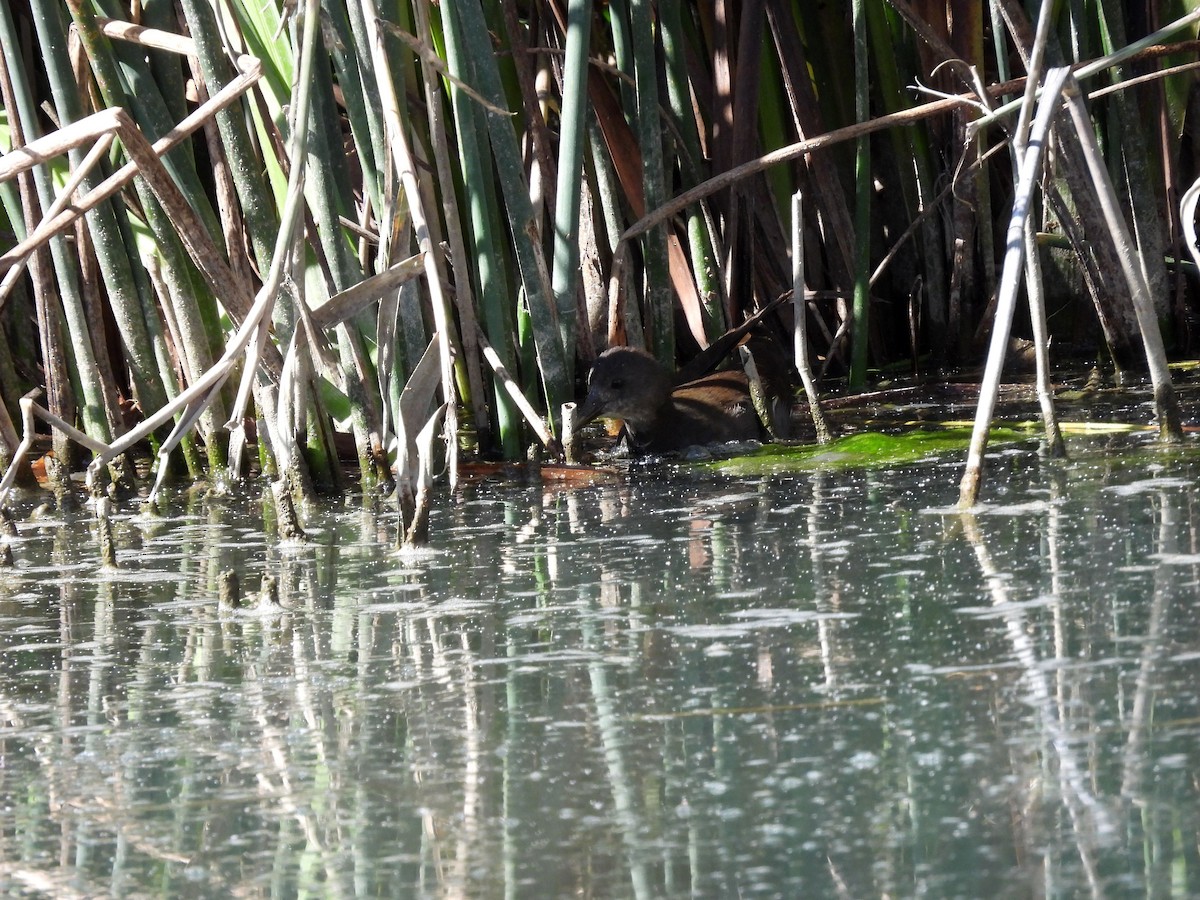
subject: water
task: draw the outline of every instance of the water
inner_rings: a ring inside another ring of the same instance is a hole
[[[959,460],[894,469],[733,480],[660,468],[612,484],[559,493],[483,481],[434,508],[432,552],[405,558],[391,549],[395,515],[354,501],[315,514],[306,547],[283,547],[263,536],[261,504],[179,498],[176,515],[150,523],[128,513],[116,523],[121,570],[99,572],[96,536],[76,520],[24,519],[15,568],[0,574],[0,891],[7,896],[270,897],[868,897],[1195,896],[1199,894],[1200,548],[1196,458],[1184,453],[1114,453],[1092,444],[1065,464],[1043,462],[1026,446],[995,457],[978,516],[955,516]],[[250,595],[264,572],[276,576],[283,609],[220,609],[217,576],[232,567]]]

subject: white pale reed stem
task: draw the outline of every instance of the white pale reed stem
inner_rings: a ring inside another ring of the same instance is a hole
[[[1047,72],[1040,103],[1019,168],[1019,180],[1015,191],[1013,208],[1006,235],[1006,249],[990,343],[965,470],[960,486],[960,508],[970,508],[977,503],[982,478],[984,458],[1024,266],[1024,228],[1032,203],[1033,192],[1038,182],[1050,125],[1058,109],[1062,92],[1070,73],[1067,67],[1059,67]]]

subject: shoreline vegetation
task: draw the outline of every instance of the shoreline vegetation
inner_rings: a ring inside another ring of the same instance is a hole
[[[346,489],[348,467],[399,503],[401,545],[426,543],[431,492],[443,477],[453,492],[464,460],[557,460],[590,362],[610,345],[642,346],[673,370],[686,366],[782,297],[757,324],[792,355],[814,440],[829,440],[819,397],[867,392],[900,375],[919,385],[984,366],[959,503],[977,503],[987,440],[1006,361],[1021,344],[1031,357],[1047,455],[1064,453],[1049,374],[1052,361],[1093,364],[1111,384],[1148,374],[1160,440],[1179,441],[1183,419],[1166,364],[1195,353],[1197,82],[1197,11],[1157,1],[1136,12],[1106,1],[1081,10],[1045,1],[1032,20],[1014,0],[949,3],[931,19],[906,0],[687,4],[570,0],[302,0],[295,4],[146,0],[136,10],[115,0],[18,0],[0,6],[0,463],[0,508],[38,454],[51,484],[84,469],[102,521],[112,486],[134,483],[132,451],[155,457],[151,506],[166,478],[231,483],[254,469],[270,479],[281,535],[300,538],[308,499]]]

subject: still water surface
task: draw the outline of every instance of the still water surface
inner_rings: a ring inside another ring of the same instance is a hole
[[[305,547],[283,547],[263,536],[261,504],[179,498],[174,515],[152,522],[128,513],[117,524],[121,570],[99,571],[96,538],[78,519],[26,519],[14,548],[18,566],[0,577],[0,895],[69,897],[1023,897],[1200,895],[1200,460],[1194,453],[1121,455],[1093,444],[1065,464],[1044,463],[1029,446],[997,456],[977,516],[954,515],[959,460],[892,469],[734,479],[661,467],[569,493],[482,482],[435,507],[430,554],[404,558],[392,550],[395,514],[360,499],[315,513]],[[250,595],[265,572],[277,577],[282,612],[220,608],[218,575],[232,568]]]

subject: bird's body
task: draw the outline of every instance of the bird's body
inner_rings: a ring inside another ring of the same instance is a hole
[[[590,375],[588,396],[578,410],[580,426],[598,418],[618,419],[624,423],[632,448],[637,452],[663,453],[681,450],[689,446],[757,439],[761,436],[760,422],[753,406],[746,376],[742,371],[720,371],[676,386],[673,375],[647,352],[627,347],[614,347],[604,352],[597,359]]]

